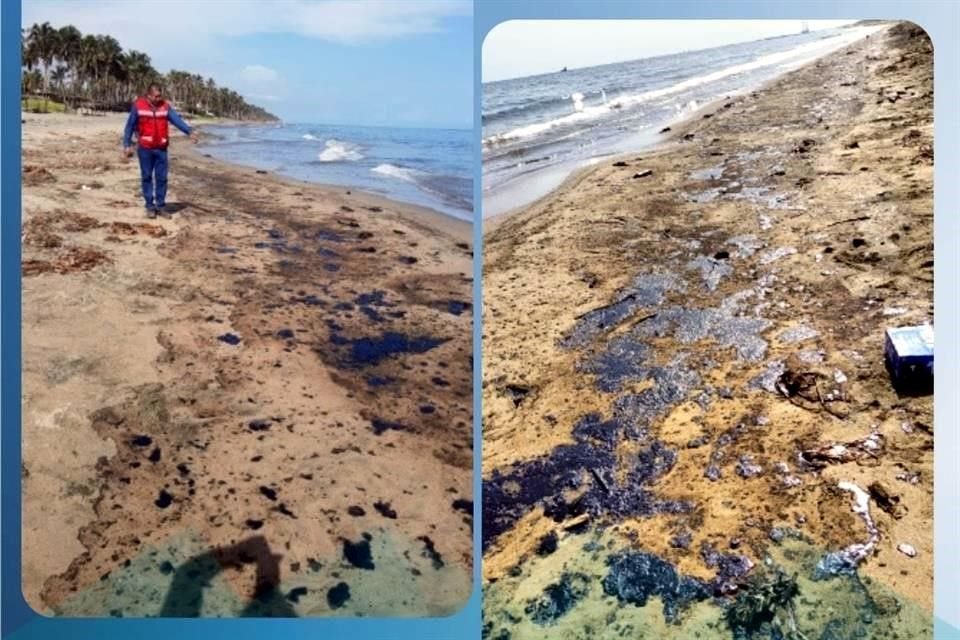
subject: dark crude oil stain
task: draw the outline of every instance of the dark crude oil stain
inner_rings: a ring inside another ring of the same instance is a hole
[[[365,539],[355,542],[345,539],[343,541],[343,554],[345,559],[354,567],[367,570],[374,570],[375,566],[372,557],[369,540]]]

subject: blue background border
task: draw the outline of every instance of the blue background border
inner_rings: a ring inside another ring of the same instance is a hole
[[[879,0],[790,1],[786,0],[696,1],[584,0],[560,2],[537,0],[477,0],[475,4],[474,83],[479,88],[482,38],[497,24],[510,19],[581,18],[789,18],[802,19],[891,18],[912,20],[927,29],[935,44],[935,239],[935,303],[938,361],[935,413],[939,431],[935,454],[936,640],[960,639],[960,599],[952,583],[960,571],[960,480],[955,459],[960,447],[960,430],[945,428],[960,423],[960,377],[960,343],[956,330],[960,257],[953,248],[960,239],[960,216],[953,210],[960,199],[958,150],[960,139],[960,90],[960,3],[944,0],[916,0],[910,3]],[[3,0],[0,4],[0,104],[0,169],[3,179],[0,207],[0,365],[0,437],[0,519],[4,525],[0,553],[0,585],[3,597],[2,638],[94,637],[105,640],[115,637],[164,638],[168,636],[241,639],[271,637],[367,640],[382,638],[480,638],[480,593],[476,587],[466,608],[453,617],[439,619],[151,620],[62,620],[39,617],[26,606],[20,590],[20,174],[19,48],[20,4],[17,0]],[[481,267],[482,229],[478,223],[474,231],[474,450],[477,470],[480,466]],[[480,91],[474,93],[475,180],[474,193],[476,203],[481,199]],[[475,473],[475,585],[479,585],[480,473]]]

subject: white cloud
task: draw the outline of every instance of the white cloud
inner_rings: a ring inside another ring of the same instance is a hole
[[[276,70],[263,65],[256,64],[245,66],[241,72],[244,79],[250,82],[258,84],[267,84],[275,82],[279,76]]]
[[[154,47],[169,45],[196,47],[206,45],[211,37],[259,34],[293,34],[346,44],[354,45],[438,32],[442,30],[443,20],[450,17],[472,15],[471,0],[278,0],[267,2],[260,0],[203,1],[193,0],[166,0],[160,4],[151,5],[161,11],[163,23],[145,31],[144,25],[154,20],[142,11],[138,0],[89,0],[85,1],[23,0],[22,25],[48,21],[56,28],[71,23],[85,33],[106,33],[118,38],[124,47],[150,50]]]
[[[441,31],[441,20],[445,17],[471,15],[472,11],[471,3],[465,0],[328,0],[324,2],[294,2],[300,14],[301,34],[344,43],[358,43],[370,40],[380,40]]]

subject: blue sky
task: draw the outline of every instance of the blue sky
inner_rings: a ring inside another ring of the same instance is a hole
[[[156,2],[131,0],[23,0],[23,26],[48,20],[55,28],[71,23],[84,33],[113,35],[125,49],[143,50],[151,57],[154,67],[163,72],[173,68],[201,74],[233,89],[287,121],[332,124],[451,128],[472,128],[472,1],[468,0],[167,0]]]

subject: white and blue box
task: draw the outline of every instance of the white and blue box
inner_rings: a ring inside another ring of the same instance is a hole
[[[934,336],[933,327],[929,325],[893,328],[886,329],[884,352],[886,365],[896,388],[929,388],[932,392],[934,359]]]

